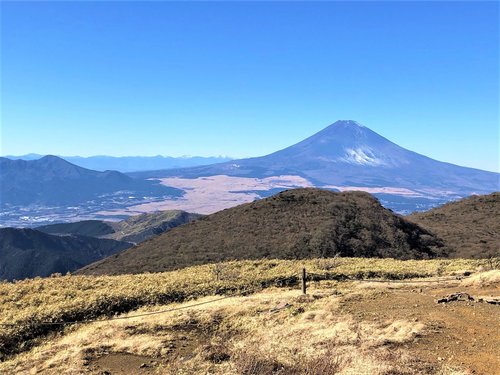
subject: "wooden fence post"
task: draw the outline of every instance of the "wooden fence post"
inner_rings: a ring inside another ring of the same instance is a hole
[[[306,270],[304,267],[302,270],[302,293],[305,294],[306,294]]]

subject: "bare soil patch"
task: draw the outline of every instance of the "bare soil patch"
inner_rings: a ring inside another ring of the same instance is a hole
[[[500,296],[500,289],[496,287],[467,287],[458,282],[446,285],[424,284],[426,285],[410,284],[406,286],[389,287],[369,293],[358,294],[341,302],[341,311],[352,314],[360,321],[393,321],[399,319],[407,319],[423,323],[426,328],[424,334],[403,346],[421,360],[431,364],[440,365],[447,364],[467,369],[471,374],[500,374],[500,307],[485,302],[457,301],[446,303],[437,303],[437,299],[450,294],[463,292],[473,296]]]
[[[109,353],[93,360],[89,366],[89,371],[103,375],[123,375],[136,374],[140,375],[147,374],[156,374],[157,372],[158,360],[154,358],[145,356],[141,356],[129,353]]]
[[[101,375],[158,374],[165,373],[165,368],[170,363],[174,361],[188,361],[192,359],[196,350],[206,344],[210,339],[208,333],[204,327],[196,322],[188,322],[185,324],[171,327],[169,331],[175,333],[162,341],[162,346],[161,355],[157,356],[147,356],[124,352],[108,352],[92,355],[87,362],[87,372]],[[161,335],[157,328],[146,329],[132,325],[124,329],[130,334],[140,334]]]

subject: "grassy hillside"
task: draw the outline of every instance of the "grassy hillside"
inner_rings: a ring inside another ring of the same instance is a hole
[[[500,193],[496,192],[488,195],[473,196],[456,202],[452,202],[428,211],[409,215],[408,219],[431,231],[444,240],[446,246],[450,251],[450,256],[460,258],[483,258],[493,256],[500,257]]]
[[[336,193],[318,189],[296,189],[280,193],[275,196],[221,211],[179,227],[128,250],[86,267],[78,272],[84,274],[117,274],[166,271],[188,266],[234,259],[250,259],[275,258],[294,259],[340,256],[355,257],[390,257],[402,259],[420,258],[430,258],[441,254],[439,240],[425,230],[384,208],[370,194],[359,192]]]
[[[177,210],[168,210],[159,212],[147,213],[134,216],[122,221],[114,223],[109,223],[113,228],[115,232],[104,236],[110,238],[117,240],[138,243],[167,231],[171,229],[201,217],[203,215]]]
[[[128,248],[134,243],[140,242],[202,216],[182,211],[164,211],[134,216],[119,222],[109,222],[97,220],[88,220],[70,223],[53,224],[39,227],[34,230],[30,229],[0,228],[0,279],[22,279],[27,277],[48,276],[54,273],[62,273],[71,272],[84,266]]]
[[[104,221],[98,220],[84,220],[79,222],[53,224],[41,226],[36,228],[36,230],[41,231],[45,233],[59,235],[66,235],[71,234],[88,236],[93,237],[100,237],[106,235],[111,234],[115,231],[110,223]]]
[[[103,258],[130,247],[130,243],[122,242],[109,239],[101,239],[79,235],[63,236],[51,235],[32,229],[0,228],[0,280],[22,279],[39,276],[48,276],[54,273],[64,273],[78,269],[90,263]]]
[[[177,210],[168,210],[132,216],[125,220],[115,222],[96,220],[87,220],[69,223],[63,223],[47,225],[35,228],[46,233],[60,235],[66,235],[70,234],[113,239],[119,241],[138,243],[167,231],[175,227],[196,219],[203,215]]]
[[[64,326],[45,324],[77,320],[93,319],[133,310],[145,305],[176,302],[207,295],[236,293],[246,291],[250,292],[272,285],[282,286],[298,284],[301,268],[306,266],[308,273],[322,276],[313,276],[316,280],[323,279],[342,280],[346,278],[374,278],[403,279],[413,277],[425,277],[435,275],[448,275],[489,265],[486,260],[432,260],[420,261],[412,260],[404,261],[389,259],[363,259],[342,258],[296,261],[277,260],[243,261],[193,267],[177,271],[153,274],[110,276],[64,276],[20,281],[13,283],[0,283],[0,357],[28,349],[49,332],[61,330]]]

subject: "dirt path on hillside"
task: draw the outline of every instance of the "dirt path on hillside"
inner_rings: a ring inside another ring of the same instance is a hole
[[[398,320],[423,323],[425,330],[412,341],[401,344],[391,344],[409,354],[423,365],[421,374],[431,374],[446,366],[455,367],[468,370],[469,374],[494,375],[500,374],[500,305],[495,305],[484,302],[464,301],[455,301],[447,303],[437,303],[438,299],[459,292],[467,293],[474,297],[483,296],[500,297],[500,287],[463,286],[459,281],[444,282],[439,283],[418,281],[414,283],[408,282],[351,282],[334,284],[338,294],[338,315],[346,314],[353,317],[355,321],[384,326]],[[189,361],[195,351],[210,341],[210,335],[195,325],[172,328],[173,335],[163,343],[167,350],[156,358],[126,353],[109,352],[94,356],[87,365],[88,372],[93,374],[110,375],[138,374],[144,375],[169,373],[167,369],[170,361]],[[331,287],[326,283],[311,284],[311,293],[329,291]]]
[[[185,361],[191,359],[196,349],[209,341],[207,333],[195,324],[175,328],[175,335],[171,338],[162,342],[166,348],[160,357],[154,357],[142,356],[124,352],[118,352],[102,353],[91,359],[87,365],[87,369],[88,373],[102,375],[133,375],[170,374],[171,372],[167,370],[169,362],[176,360]]]
[[[89,372],[96,373],[102,375],[126,375],[133,374],[142,375],[157,374],[158,361],[152,357],[140,356],[128,353],[110,353],[94,360],[89,368]]]
[[[393,290],[388,282],[388,288],[382,288],[377,292],[365,295],[361,294],[351,298],[346,298],[341,304],[341,311],[352,314],[360,321],[382,322],[386,320],[406,319],[420,322],[427,326],[424,334],[412,343],[402,346],[420,360],[437,365],[449,364],[466,368],[473,374],[495,375],[500,374],[500,306],[489,304],[484,302],[458,301],[446,303],[437,303],[436,299],[458,292],[465,292],[473,296],[500,296],[500,288],[488,288],[464,287],[455,282],[448,286],[427,284],[423,286],[416,284],[407,286],[395,285]]]

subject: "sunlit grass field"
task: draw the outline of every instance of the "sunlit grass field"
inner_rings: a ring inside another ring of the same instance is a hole
[[[298,284],[303,266],[312,278],[336,279],[351,278],[372,278],[395,279],[456,275],[466,271],[489,266],[498,260],[409,260],[344,258],[291,261],[281,260],[237,261],[192,267],[176,271],[163,273],[113,276],[64,276],[56,275],[50,278],[40,278],[0,284],[0,354],[3,356],[25,350],[31,346],[36,339],[52,331],[60,329],[60,325],[47,324],[105,318],[136,309],[142,306],[184,301],[202,296],[247,294],[269,286],[293,285]]]

